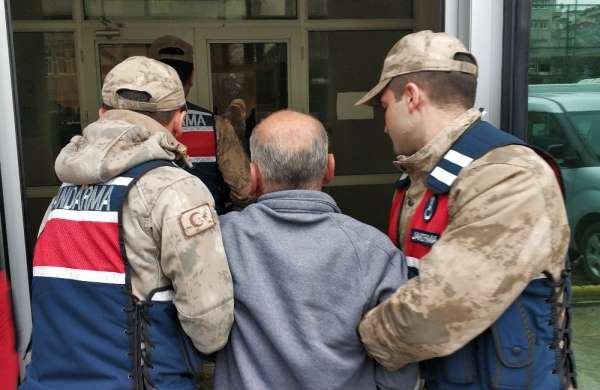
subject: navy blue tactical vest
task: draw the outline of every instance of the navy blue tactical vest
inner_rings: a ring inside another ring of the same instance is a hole
[[[188,148],[188,154],[194,167],[187,170],[200,179],[209,189],[215,201],[215,208],[218,214],[222,214],[226,211],[226,204],[229,198],[229,189],[226,184],[220,171],[217,162],[217,147],[216,149],[217,137],[213,113],[197,105],[187,102],[187,114],[183,126],[183,134],[177,139],[181,142]]]
[[[429,390],[471,390],[512,389],[558,390],[567,388],[575,378],[574,361],[570,347],[570,330],[568,304],[570,296],[569,264],[562,273],[561,280],[555,281],[550,273],[545,273],[530,282],[522,293],[508,308],[493,325],[462,348],[449,356],[429,360],[421,363],[421,371]],[[427,191],[416,211],[403,239],[397,236],[400,213],[405,192],[410,184],[408,177],[404,175],[396,184],[396,190],[390,220],[390,239],[402,243],[409,265],[409,277],[418,276],[420,262],[443,233],[448,223],[448,197],[451,187],[461,170],[491,150],[506,145],[527,145],[521,140],[496,128],[484,121],[479,121],[463,134],[432,170],[427,179]],[[560,172],[555,162],[541,151],[536,150],[552,167],[561,185]],[[560,302],[559,297],[564,292],[566,301]],[[564,318],[559,317],[564,308],[565,312]]]
[[[138,300],[132,293],[130,268],[123,239],[122,209],[129,190],[142,175],[157,167],[175,165],[168,161],[151,161],[139,165],[107,182],[88,186],[63,184],[52,203],[46,224],[37,241],[33,263],[32,300],[33,329],[32,342],[32,360],[27,369],[26,378],[20,389],[195,389],[196,373],[201,364],[200,356],[182,330],[172,301],[173,291],[171,287],[154,290],[145,300]]]

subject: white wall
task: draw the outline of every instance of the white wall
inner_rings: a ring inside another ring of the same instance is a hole
[[[502,84],[502,55],[503,33],[503,1],[497,0],[446,0],[445,31],[459,37],[475,56],[479,65],[478,91],[476,101],[476,107],[484,107],[488,113],[486,119],[499,127],[500,123],[501,88]]]
[[[0,6],[0,145],[0,171],[2,179],[2,190],[8,252],[11,275],[11,282],[18,342],[17,347],[22,357],[24,351],[27,346],[31,332],[31,319],[25,241],[19,169],[17,136],[15,128],[14,104],[13,97],[7,27],[5,2],[1,1]]]

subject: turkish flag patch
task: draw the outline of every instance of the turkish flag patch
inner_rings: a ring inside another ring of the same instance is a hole
[[[216,223],[210,208],[209,204],[204,204],[204,205],[191,209],[181,214],[180,223],[185,235],[188,237],[194,236],[214,226]]]

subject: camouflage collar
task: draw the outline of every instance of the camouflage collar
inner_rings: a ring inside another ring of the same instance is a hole
[[[112,109],[105,112],[101,119],[108,120],[121,120],[140,127],[149,130],[150,134],[159,133],[164,133],[163,137],[164,141],[160,144],[163,148],[174,152],[176,156],[175,160],[179,160],[184,165],[188,167],[192,167],[192,164],[187,153],[187,147],[176,139],[163,125],[151,118],[145,115],[130,110]]]
[[[408,156],[399,155],[394,163],[396,167],[410,176],[412,180],[417,180],[424,179],[442,157],[471,124],[480,119],[481,115],[478,109],[469,109],[454,120],[445,128],[436,135],[428,144],[412,155]]]
[[[115,109],[111,109],[104,113],[101,119],[112,120],[122,120],[149,130],[152,132],[163,132],[170,133],[167,129],[159,123],[153,119],[145,115],[129,110]]]

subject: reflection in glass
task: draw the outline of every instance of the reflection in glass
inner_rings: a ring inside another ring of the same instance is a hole
[[[413,18],[413,0],[371,0],[367,1],[345,0],[308,0],[308,8],[309,18],[314,19],[341,19],[354,18],[358,19],[375,18],[404,18],[408,19]]]
[[[598,61],[598,49],[600,45],[600,4],[596,1],[545,1],[535,0],[533,4],[530,27],[530,44],[529,79],[531,84],[591,82],[600,77],[600,61]]]
[[[572,320],[574,332],[573,344],[577,361],[579,388],[590,389],[600,388],[600,374],[597,369],[597,363],[600,359],[599,345],[600,339],[600,184],[600,93],[600,2],[593,0],[585,1],[565,0],[561,1],[533,0],[530,25],[528,124],[527,138],[530,143],[544,149],[559,162],[565,183],[565,201],[572,236],[570,252],[573,263],[573,299]]]
[[[72,0],[54,0],[50,1],[46,0],[11,0],[11,15],[13,19],[20,20],[29,20],[34,19],[43,20],[66,19],[72,19]]]
[[[246,145],[253,126],[270,113],[288,107],[288,66],[287,43],[215,43],[210,45],[213,110],[216,114],[222,114],[227,108],[232,99],[242,98],[246,105],[247,118],[246,127],[246,134],[240,136]]]
[[[336,173],[340,175],[391,173],[398,172],[392,163],[394,158],[391,143],[384,131],[383,112],[379,109],[375,109],[373,119],[339,120],[340,115],[337,111],[337,105],[340,94],[350,92],[369,91],[379,80],[382,63],[388,51],[407,31],[333,31],[331,32],[309,32],[309,104],[310,112],[323,122],[330,136],[331,151],[336,155]]]
[[[70,139],[73,135],[78,134],[81,130],[77,75],[75,60],[73,33],[14,33],[14,42],[21,131],[23,146],[23,158],[25,169],[25,186],[42,186],[59,184],[54,172],[54,161],[59,151]]]
[[[85,13],[87,19],[98,19],[104,17],[113,19],[126,18],[151,18],[162,19],[183,18],[206,19],[229,19],[296,18],[296,0],[85,0]]]

